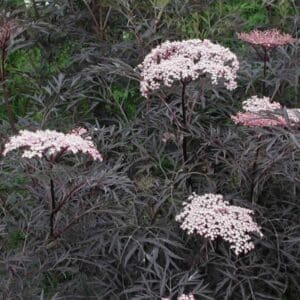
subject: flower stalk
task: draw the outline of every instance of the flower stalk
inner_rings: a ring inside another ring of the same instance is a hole
[[[267,73],[267,69],[268,53],[267,48],[264,47],[263,50],[264,48],[264,57],[263,62],[264,64],[263,69],[263,73],[264,79],[262,88],[263,92],[264,95],[266,92],[266,81],[265,83]]]
[[[204,40],[193,39],[191,40],[171,42],[167,41],[153,49],[145,58],[143,62],[137,66],[141,76],[140,89],[142,95],[147,99],[149,99],[150,94],[155,91],[160,89],[162,86],[171,87],[179,82],[182,84],[181,96],[182,118],[179,128],[183,129],[182,154],[183,165],[188,162],[187,140],[186,133],[187,129],[187,125],[191,120],[190,114],[187,119],[186,87],[192,81],[205,77],[214,85],[218,85],[221,80],[227,90],[234,90],[237,86],[236,78],[239,65],[236,55],[226,48],[212,42],[206,39]],[[172,112],[173,119],[177,121],[176,115]],[[191,108],[193,110],[196,102],[193,102]],[[165,104],[169,110],[169,106]]]
[[[182,83],[182,92],[181,97],[182,113],[182,117],[183,129],[186,130],[187,128],[186,108],[185,98],[186,90],[187,83],[183,82]],[[183,159],[183,163],[186,164],[188,160],[187,147],[187,139],[185,135],[183,135],[182,147]]]
[[[53,240],[54,236],[54,225],[55,221],[56,207],[55,192],[54,187],[54,183],[52,177],[50,180],[50,186],[51,204],[51,210],[49,222],[49,227],[50,231],[49,234],[50,239],[52,238]]]
[[[255,201],[254,197],[255,195],[255,189],[256,179],[258,163],[259,156],[261,148],[260,149],[259,144],[256,150],[254,160],[252,168],[251,173],[250,172],[252,178],[250,190],[250,197],[249,199],[252,203],[252,205]],[[257,145],[261,140],[261,135],[258,135],[257,138]]]
[[[31,0],[33,9],[34,10],[35,18],[38,19],[40,18],[40,16],[37,5],[36,0]]]
[[[238,38],[243,41],[249,44],[253,47],[257,54],[259,58],[263,60],[263,73],[264,79],[262,89],[264,95],[266,91],[266,86],[265,82],[267,71],[267,61],[270,59],[268,54],[271,50],[281,46],[295,42],[295,39],[291,35],[283,33],[276,29],[263,30],[265,31],[257,30],[253,30],[248,33],[243,32],[237,34]],[[263,51],[263,55],[261,55],[257,48],[256,49],[257,45],[261,47]]]

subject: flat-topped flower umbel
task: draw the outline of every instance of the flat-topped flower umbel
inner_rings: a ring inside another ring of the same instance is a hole
[[[49,163],[49,170],[51,171],[55,165],[64,154],[73,153],[71,154],[83,153],[95,160],[103,161],[102,157],[91,140],[91,137],[87,135],[87,131],[83,128],[76,128],[66,134],[52,130],[38,130],[34,132],[26,130],[20,131],[18,135],[11,137],[5,146],[3,153],[4,157],[8,152],[19,149],[23,152],[22,157],[31,159],[33,158],[46,159]],[[48,239],[51,240],[59,237],[70,227],[89,212],[92,211],[90,207],[85,213],[78,214],[61,229],[56,231],[56,221],[62,210],[71,199],[74,193],[79,191],[85,187],[82,183],[76,184],[70,192],[65,195],[61,195],[61,192],[56,195],[56,182],[55,173],[50,172],[49,189],[49,202],[48,206],[49,212],[49,234]]]
[[[238,38],[252,45],[255,45],[260,46],[267,50],[283,45],[295,42],[295,40],[291,35],[283,33],[276,29],[270,29],[268,30],[263,30],[265,31],[257,30],[253,30],[248,33],[243,32],[237,34]]]
[[[242,207],[230,205],[229,202],[224,200],[222,195],[214,194],[205,194],[201,196],[194,193],[188,198],[189,202],[183,202],[184,207],[183,211],[178,215],[176,217],[176,221],[181,222],[181,228],[187,231],[188,235],[195,233],[206,238],[213,240],[220,237],[231,244],[230,248],[233,249],[236,255],[243,253],[246,253],[255,248],[253,241],[252,243],[249,233],[257,232],[262,238],[261,228],[253,221],[252,217],[253,211]]]
[[[271,111],[271,112],[282,109],[280,103],[276,102],[275,101],[271,102],[269,97],[263,97],[253,96],[248,99],[244,101],[243,102],[243,110],[247,111],[245,112],[249,112],[256,113],[266,111],[266,112]]]
[[[18,135],[11,137],[9,141],[5,146],[3,154],[4,155],[13,150],[20,149],[23,151],[22,157],[27,158],[39,157],[40,158],[44,157],[50,160],[55,160],[56,157],[66,153],[74,153],[72,154],[83,153],[89,155],[94,160],[103,161],[102,157],[92,142],[90,137],[83,138],[81,135],[86,133],[85,129],[76,129],[71,132],[66,134],[52,130],[38,130],[34,132],[26,130],[22,130]]]
[[[264,97],[260,98],[257,96],[253,96],[243,102],[243,108],[244,112],[240,112],[236,115],[231,117],[231,118],[235,124],[251,127],[267,127],[284,126],[288,125],[284,117],[278,114],[282,108],[279,102],[271,102],[269,97]]]
[[[267,62],[269,61],[270,55],[271,50],[275,48],[289,43],[293,43],[295,40],[291,35],[283,33],[276,29],[263,30],[265,31],[257,30],[253,30],[248,33],[243,32],[241,33],[237,33],[238,38],[246,42],[252,46],[256,52],[259,59],[263,61],[263,71],[264,79],[266,79],[267,73]],[[263,93],[266,93],[266,83],[264,80],[262,83],[262,89]],[[260,48],[263,51],[259,51]]]
[[[140,72],[141,77],[140,88],[141,94],[148,99],[152,91],[158,90],[164,86],[170,87],[176,84],[181,86],[181,102],[182,120],[180,124],[176,117],[176,113],[171,110],[172,115],[173,115],[182,129],[188,129],[188,114],[191,114],[196,103],[194,100],[189,109],[186,105],[186,89],[189,83],[197,79],[201,82],[201,78],[206,77],[214,86],[221,81],[227,89],[231,90],[235,89],[237,85],[236,80],[237,72],[239,65],[236,55],[226,48],[207,40],[192,39],[183,41],[167,41],[153,49],[145,58],[143,62],[137,68]],[[188,163],[188,145],[187,136],[183,135],[182,142],[182,152],[183,164]],[[169,106],[165,102],[161,97],[161,99],[170,110]]]
[[[239,67],[239,63],[236,56],[229,49],[217,44],[215,44],[208,40],[203,40],[194,39],[182,41],[167,41],[153,49],[145,58],[142,64],[138,66],[142,78],[140,86],[142,95],[147,98],[152,91],[157,90],[163,85],[170,87],[177,81],[188,82],[196,79],[204,75],[209,75],[213,84],[217,84],[219,80],[223,80],[226,88],[230,90],[235,89],[237,85],[235,80],[237,75],[237,71]]]
[[[231,118],[235,124],[241,125],[249,127],[283,127],[287,125],[287,123],[285,119],[281,116],[269,115],[264,115],[264,116],[253,113],[247,112],[240,112],[235,115],[236,116],[231,116]]]

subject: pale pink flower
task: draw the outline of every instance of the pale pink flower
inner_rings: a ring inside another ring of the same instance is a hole
[[[72,134],[75,134],[81,136],[87,133],[87,130],[85,128],[81,127],[77,127],[73,129],[69,132]]]
[[[20,149],[24,151],[23,152],[22,157],[29,158],[37,157],[42,158],[52,159],[65,153],[74,153],[72,154],[83,153],[88,155],[94,160],[103,160],[101,155],[98,151],[89,137],[85,138],[81,137],[78,133],[70,133],[66,134],[51,130],[37,130],[36,132],[32,132],[27,130],[23,130],[16,136],[11,137],[8,143],[6,143],[3,154],[5,156],[9,152],[16,149]]]
[[[198,79],[200,76],[209,75],[213,85],[217,84],[220,80],[224,81],[225,87],[230,90],[235,89],[237,85],[236,80],[237,72],[239,65],[236,55],[232,53],[229,49],[217,44],[215,44],[208,40],[202,40],[194,39],[183,41],[167,41],[153,49],[145,58],[142,64],[136,68],[140,70],[142,78],[140,88],[143,96],[148,97],[151,92],[160,88],[162,85],[170,87],[175,83],[180,81],[187,82]]]
[[[182,294],[181,296],[177,297],[177,300],[195,300],[195,299],[194,295],[190,293],[191,294],[185,295],[187,294]],[[167,298],[168,297],[164,298],[161,298],[161,300],[171,300],[171,298]]]
[[[185,295],[187,294],[183,294],[176,299],[178,300],[195,300],[195,299],[194,295],[190,293],[191,294]]]
[[[283,33],[276,29],[270,29],[268,30],[263,30],[265,31],[257,30],[252,30],[251,32],[247,33],[243,32],[237,34],[238,38],[252,45],[258,45],[262,47],[266,50],[268,50],[286,44],[295,42],[295,40],[291,35]]]
[[[173,143],[176,139],[176,137],[173,133],[169,132],[164,132],[162,135],[161,140],[163,143],[167,143],[172,141]]]
[[[264,111],[268,111],[273,112],[281,109],[281,107],[280,103],[273,101],[275,102],[271,102],[269,97],[264,97],[260,98],[257,96],[253,96],[243,102],[243,108],[246,112],[257,113]]]
[[[287,114],[289,119],[292,123],[299,123],[300,121],[300,109],[295,108],[293,109],[286,109]]]
[[[253,211],[242,207],[230,205],[229,202],[224,200],[222,195],[214,194],[205,194],[201,196],[194,193],[188,198],[189,202],[183,202],[184,207],[183,211],[178,215],[176,217],[176,221],[181,222],[181,228],[187,231],[188,234],[198,234],[203,237],[213,240],[219,237],[230,243],[230,248],[233,249],[236,255],[243,253],[246,253],[255,248],[253,241],[252,243],[249,233],[257,232],[262,238],[261,228],[253,221],[252,217]]]
[[[286,126],[287,124],[286,120],[281,116],[270,115],[264,114],[266,115],[248,112],[239,112],[236,116],[231,116],[231,118],[235,124],[237,124],[250,127],[271,127],[282,126]]]
[[[243,110],[246,112],[240,112],[236,115],[231,117],[235,124],[251,127],[265,127],[286,126],[287,124],[286,120],[282,116],[278,115],[278,110],[279,112],[282,108],[279,102],[271,102],[269,97],[263,97],[261,98],[257,96],[253,96],[243,102]]]

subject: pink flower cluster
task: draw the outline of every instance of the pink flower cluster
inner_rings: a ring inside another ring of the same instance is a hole
[[[235,80],[237,75],[237,71],[239,67],[239,63],[236,56],[229,49],[217,44],[215,44],[208,40],[204,40],[192,39],[194,40],[176,41],[173,42],[167,41],[153,49],[145,58],[142,64],[136,68],[140,70],[142,79],[140,89],[143,96],[148,97],[151,91],[159,89],[163,85],[170,87],[177,81],[188,82],[196,79],[204,75],[210,75],[213,84],[217,84],[220,79],[224,80],[224,83],[227,89],[232,90],[236,88],[237,84]]]
[[[8,143],[6,143],[3,155],[5,155],[12,150],[19,149],[23,150],[22,157],[29,158],[37,157],[41,158],[44,157],[48,159],[53,159],[57,155],[61,155],[65,153],[71,153],[75,154],[80,152],[89,155],[94,160],[103,160],[101,155],[98,151],[89,137],[84,138],[80,135],[86,132],[85,129],[76,129],[76,131],[66,134],[51,130],[38,130],[35,132],[23,130],[16,136],[11,137]]]
[[[286,126],[287,124],[286,120],[281,116],[272,116],[264,115],[266,116],[256,114],[254,113],[248,112],[242,113],[244,112],[240,112],[236,115],[231,117],[231,118],[235,124],[237,124],[250,127],[269,127]]]
[[[257,113],[264,111],[271,111],[271,112],[282,109],[280,103],[276,102],[270,102],[270,98],[268,97],[264,97],[260,98],[257,96],[253,96],[243,102],[243,108],[246,112]]]
[[[176,216],[176,221],[181,222],[181,228],[187,231],[188,234],[196,233],[206,238],[213,240],[220,237],[231,244],[230,248],[233,249],[236,255],[243,253],[246,253],[255,248],[253,241],[252,243],[249,233],[256,232],[262,237],[261,228],[253,221],[252,217],[253,211],[251,210],[236,206],[229,205],[229,202],[224,200],[222,195],[214,194],[205,194],[201,196],[194,193],[188,198],[189,202],[190,203],[184,202],[184,209],[180,214]]]
[[[183,294],[176,299],[178,300],[195,300],[195,299],[194,295],[190,293],[191,294],[185,295],[187,294]],[[169,298],[161,298],[161,300],[172,300]]]
[[[253,127],[269,127],[282,126],[286,126],[287,124],[286,120],[281,116],[275,113],[281,109],[281,105],[277,102],[270,102],[270,98],[266,97],[260,98],[256,96],[252,96],[252,97],[243,102],[243,110],[246,112],[240,112],[236,115],[231,117],[231,118],[235,124],[239,124],[244,126]]]
[[[269,30],[262,31],[258,30],[252,30],[251,32],[247,33],[239,33],[237,34],[238,38],[252,45],[258,45],[262,47],[267,50],[283,45],[290,43],[293,43],[295,40],[292,36],[288,34],[282,33],[276,29],[271,29]]]

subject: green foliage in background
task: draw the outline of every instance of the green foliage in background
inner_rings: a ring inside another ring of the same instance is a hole
[[[135,116],[136,110],[137,100],[139,97],[139,90],[135,88],[127,88],[125,89],[119,86],[113,86],[111,90],[112,96],[118,107],[123,109],[126,115],[126,116],[129,120],[133,118]]]
[[[9,234],[8,238],[7,239],[6,245],[7,249],[12,250],[16,249],[21,246],[24,241],[26,237],[25,233],[19,230],[16,230]]]
[[[261,0],[248,1],[232,0],[230,1],[216,1],[205,10],[197,12],[193,12],[190,16],[188,14],[183,20],[183,22],[179,22],[178,25],[179,29],[186,35],[186,38],[207,38],[212,37],[216,38],[216,36],[226,38],[233,37],[236,30],[243,31],[247,31],[253,29],[254,27],[266,25],[268,22],[268,17],[266,7]]]
[[[268,2],[261,0],[245,1],[237,0],[230,0],[226,1],[214,1],[207,9],[195,11],[183,17],[181,21],[177,23],[177,27],[180,32],[182,32],[182,38],[198,38],[202,39],[207,38],[221,42],[229,47],[232,43],[231,39],[235,36],[236,32],[247,31],[257,28],[266,28],[275,26],[284,30],[289,20],[289,16],[297,13],[297,9],[295,5],[293,5],[293,1],[285,0],[274,1],[272,6],[269,7],[265,4]]]
[[[45,50],[37,46],[27,49],[20,49],[15,51],[10,54],[6,63],[8,86],[10,92],[12,105],[15,114],[20,117],[25,117],[29,110],[30,112],[32,99],[27,95],[32,95],[40,88],[44,85],[51,76],[61,73],[67,72],[68,68],[71,63],[71,54],[73,50],[71,43],[67,41],[60,46],[56,48],[54,53],[49,58],[45,54]],[[0,118],[6,119],[6,111],[4,106],[0,106]],[[35,120],[40,120],[40,117],[36,116]]]

